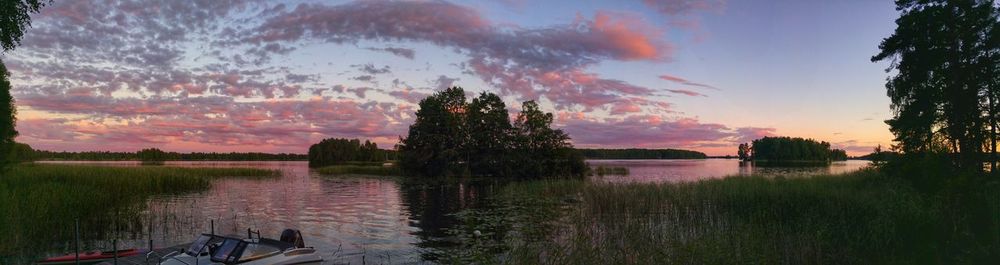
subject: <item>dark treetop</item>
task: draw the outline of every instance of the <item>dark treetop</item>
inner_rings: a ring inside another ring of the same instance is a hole
[[[504,102],[495,94],[484,92],[467,104],[464,89],[453,87],[423,99],[420,103],[415,122],[410,126],[408,136],[402,139],[398,148],[401,158],[401,167],[407,175],[432,177],[441,176],[485,176],[519,178],[564,177],[583,177],[587,169],[582,157],[569,142],[569,137],[562,130],[550,128],[554,115],[542,112],[534,101],[523,102],[522,110],[511,124]]]

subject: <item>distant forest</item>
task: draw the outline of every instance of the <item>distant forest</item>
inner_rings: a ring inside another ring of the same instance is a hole
[[[586,159],[702,159],[707,158],[706,154],[696,151],[673,149],[642,149],[630,148],[628,149],[578,149]]]
[[[379,149],[376,144],[367,140],[362,143],[359,139],[352,139],[330,138],[310,146],[308,155],[309,167],[319,167],[342,164],[349,162],[379,162],[396,159],[396,152],[392,150],[387,150]]]
[[[164,152],[163,156],[163,160],[170,161],[304,161],[308,159],[308,155],[302,154],[280,153],[276,154],[253,152],[206,153],[198,152],[190,153],[168,152]],[[31,151],[29,160],[69,160],[92,161],[119,161],[142,160],[137,152],[119,152],[97,151],[75,152],[35,151]]]

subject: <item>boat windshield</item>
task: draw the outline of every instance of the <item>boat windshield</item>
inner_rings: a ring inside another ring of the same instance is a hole
[[[240,258],[247,247],[248,243],[240,239],[230,238],[224,238],[222,243],[219,247],[211,257],[211,261],[215,262],[219,262],[227,264],[235,263],[240,260]]]
[[[212,239],[218,237],[216,236],[207,234],[203,234],[197,238],[189,247],[185,252],[187,254],[191,256],[200,256],[200,254],[205,248],[212,240]]]
[[[259,240],[255,240],[249,243],[242,255],[239,261],[243,262],[255,260],[275,255],[280,254],[282,250],[279,246],[268,244]]]

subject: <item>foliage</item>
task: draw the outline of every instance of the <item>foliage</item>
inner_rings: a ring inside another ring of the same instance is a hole
[[[761,162],[819,161],[842,160],[846,160],[847,156],[845,151],[836,149],[831,149],[829,143],[825,142],[820,142],[810,139],[786,137],[765,137],[753,141],[752,146],[752,159]]]
[[[167,154],[163,151],[159,149],[155,148],[146,148],[148,149],[143,149],[137,152],[138,159],[144,163],[161,163],[167,160]]]
[[[386,176],[401,176],[402,172],[398,166],[392,165],[366,165],[344,164],[342,165],[336,165],[323,167],[315,169],[315,172],[322,174],[336,175],[353,174],[367,175]]]
[[[388,160],[391,151],[379,149],[375,143],[367,140],[363,143],[358,139],[327,138],[316,144],[310,146],[308,155],[310,167],[319,167],[342,164],[346,162],[353,161],[380,162]]]
[[[419,104],[419,109],[416,113],[416,119],[409,129],[408,135],[405,139],[401,139],[399,148],[401,157],[401,166],[406,174],[424,176],[445,176],[462,175],[465,171],[464,163],[466,159],[463,150],[467,137],[464,127],[465,113],[466,109],[464,90],[457,87],[452,87],[421,100]]]
[[[893,117],[886,121],[894,135],[899,150],[905,153],[926,153],[943,146],[956,155],[956,165],[959,169],[977,172],[982,171],[983,151],[988,148],[996,159],[996,131],[1000,114],[1000,24],[998,9],[993,1],[954,1],[936,0],[926,1],[905,0],[895,2],[901,15],[896,21],[897,27],[894,33],[879,44],[881,51],[870,59],[874,61],[892,61],[889,70],[896,72],[886,83],[887,94],[892,102]]]
[[[10,93],[11,87],[8,77],[8,73],[5,65],[0,60],[0,155],[5,156],[0,158],[0,173],[8,165],[10,160],[6,155],[11,153],[15,143],[14,139],[18,134],[15,128],[16,118],[16,108],[14,104],[14,100]]]
[[[0,2],[0,10],[2,10],[2,14],[0,14],[0,46],[5,52],[13,49],[19,44],[25,29],[30,26],[30,13],[37,13],[44,3],[37,0],[6,0]],[[11,159],[4,157],[11,152],[15,145],[14,139],[19,133],[15,130],[16,116],[16,108],[14,104],[14,100],[10,93],[11,87],[8,77],[9,73],[4,63],[0,60],[0,171],[4,170]]]
[[[44,4],[44,1],[32,0],[5,0],[0,3],[0,10],[4,11],[2,16],[0,16],[0,46],[5,51],[13,50],[17,46],[18,46],[23,35],[24,30],[30,26],[30,13],[37,13]]]
[[[269,178],[279,176],[279,171],[247,168],[191,168],[169,167],[122,167],[44,164],[20,164],[14,166],[0,178],[0,213],[0,233],[5,235],[5,243],[0,245],[0,257],[38,255],[36,247],[45,249],[55,242],[64,242],[73,238],[73,220],[79,218],[82,224],[122,221],[126,217],[114,218],[120,213],[131,211],[133,207],[145,207],[144,200],[155,195],[209,190],[213,179],[224,177]],[[84,231],[84,241],[94,231]]]
[[[467,148],[470,171],[473,175],[494,176],[505,176],[511,174],[510,169],[505,163],[511,154],[512,144],[511,134],[512,128],[506,106],[500,97],[491,93],[483,93],[478,97],[473,99],[468,108],[466,125],[468,130],[468,144]]]
[[[452,87],[421,100],[415,121],[409,128],[408,136],[400,141],[398,148],[401,156],[400,165],[406,174],[420,176],[463,176],[467,175],[528,178],[570,176],[583,176],[587,169],[582,157],[569,142],[569,138],[563,131],[551,128],[552,114],[542,112],[534,101],[524,102],[522,111],[513,125],[509,122],[506,107],[500,97],[491,93],[482,93],[467,105],[464,90],[458,87]]]
[[[522,109],[514,123],[513,144],[513,156],[510,162],[517,166],[513,170],[513,176],[520,178],[559,177],[579,177],[584,175],[588,169],[581,154],[573,149],[569,141],[570,137],[560,129],[552,129],[551,124],[553,120],[553,114],[542,112],[535,101],[527,101],[522,104]]]
[[[627,149],[577,149],[585,158],[592,159],[703,159],[708,157],[705,154],[700,152],[687,150],[669,149],[647,149],[629,148]]]
[[[746,143],[741,143],[738,147],[738,153],[737,151],[738,158],[742,161],[747,161],[751,159],[750,154],[751,156],[752,150],[750,144]]]
[[[35,151],[29,145],[22,143],[14,143],[10,151],[7,153],[6,158],[7,162],[12,163],[27,162],[36,160]]]

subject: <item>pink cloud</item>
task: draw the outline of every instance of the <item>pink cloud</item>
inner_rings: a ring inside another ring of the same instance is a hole
[[[424,41],[443,46],[456,48],[470,56],[466,70],[501,90],[505,95],[514,95],[525,100],[544,96],[561,107],[582,106],[588,109],[617,102],[630,95],[648,96],[651,90],[618,80],[604,79],[592,73],[583,72],[582,68],[603,60],[666,60],[672,52],[673,47],[661,39],[660,32],[637,17],[624,13],[598,12],[592,20],[581,19],[569,25],[534,29],[498,25],[482,17],[476,10],[445,2],[407,2],[361,1],[334,6],[302,4],[294,9],[269,18],[259,26],[246,31],[245,37],[235,39],[230,42],[257,44],[288,42],[310,39],[339,43],[367,40],[396,41]]]
[[[774,128],[748,127],[744,127],[742,128],[738,128],[735,132],[739,135],[735,142],[744,143],[748,143],[754,140],[762,138],[766,136],[776,136],[775,131],[777,130]]]
[[[716,87],[704,84],[692,82],[686,79],[674,76],[663,74],[665,75],[660,75],[659,78],[665,80],[685,85],[694,86],[718,90]]]
[[[689,90],[681,89],[666,89],[666,91],[673,93],[686,95],[689,96],[699,96],[706,97],[708,96],[701,93]]]
[[[501,94],[521,100],[542,99],[554,105],[564,122],[580,143],[603,145],[636,143],[697,145],[737,136],[733,129],[682,118],[667,118],[658,115],[670,113],[671,104],[657,99],[657,91],[587,70],[605,60],[667,62],[676,48],[663,38],[665,32],[635,14],[604,11],[554,26],[528,27],[492,22],[474,9],[442,1],[357,1],[339,5],[303,4],[294,7],[257,1],[220,1],[164,1],[152,3],[147,1],[74,1],[53,3],[34,19],[35,24],[18,52],[6,59],[18,85],[15,92],[19,104],[35,110],[73,118],[25,120],[18,124],[28,143],[86,149],[120,148],[131,150],[152,145],[188,148],[211,146],[218,150],[264,149],[297,152],[320,137],[362,137],[376,139],[384,148],[392,145],[412,118],[413,105],[436,88],[457,85],[458,78],[441,75],[427,87],[414,88],[397,81],[393,91],[378,86],[375,79],[391,74],[389,66],[357,65],[374,87],[348,87],[323,83],[317,74],[270,63],[273,56],[285,56],[306,44],[321,42],[351,44],[370,42],[423,43],[441,46],[467,57],[460,67],[463,73],[479,78]],[[693,1],[645,1],[660,12],[682,13],[703,8]],[[366,48],[412,59],[416,53],[410,48]],[[364,100],[370,90],[383,92],[399,103]],[[601,120],[587,119],[586,112],[607,111],[616,117]],[[614,127],[638,134],[633,142],[613,138],[628,138]],[[586,129],[610,132],[609,136],[594,135]],[[313,95],[308,101],[299,97],[304,91]],[[686,85],[711,87],[685,81]]]
[[[34,96],[18,99],[22,104],[36,110],[58,113],[86,114],[86,118],[70,119],[37,119],[20,121],[17,126],[23,133],[23,140],[29,143],[73,145],[91,143],[114,143],[122,148],[138,148],[180,142],[193,142],[215,145],[222,151],[234,146],[260,145],[291,152],[303,152],[305,147],[322,137],[360,137],[381,139],[383,147],[390,147],[399,135],[403,134],[412,114],[412,108],[394,103],[369,101],[364,103],[348,100],[330,100],[326,99],[249,102],[237,102],[225,97],[189,98],[152,98],[148,99],[103,97]],[[123,121],[111,123],[106,122],[108,118]]]
[[[685,15],[694,11],[718,10],[724,7],[724,0],[643,0],[643,3],[661,13],[665,15]]]

